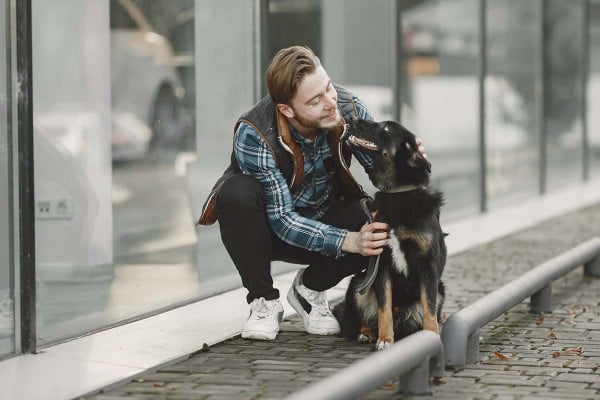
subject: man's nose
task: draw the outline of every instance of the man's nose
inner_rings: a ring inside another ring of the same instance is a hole
[[[336,96],[332,96],[326,95],[326,106],[328,109],[333,108],[337,106],[337,98]]]

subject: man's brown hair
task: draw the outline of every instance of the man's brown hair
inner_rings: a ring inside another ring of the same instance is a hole
[[[314,54],[310,48],[299,46],[293,46],[279,50],[272,60],[266,71],[266,79],[267,89],[272,100],[276,104],[289,104],[296,92],[298,86],[305,75],[313,73],[321,64],[319,58]]]

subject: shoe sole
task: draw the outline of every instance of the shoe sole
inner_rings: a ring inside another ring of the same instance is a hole
[[[301,316],[305,330],[308,334],[323,335],[335,335],[341,332],[339,329],[312,328],[307,327],[308,315],[297,299],[293,292],[296,280],[293,281],[292,286],[288,292],[287,297],[288,302],[297,313]]]
[[[275,340],[278,333],[280,331],[278,330],[273,334],[257,331],[242,331],[241,337],[245,339],[260,340],[266,341],[267,340]],[[283,319],[283,311],[279,311],[277,317],[280,324]]]
[[[278,332],[277,332],[273,335],[268,334],[263,332],[249,331],[245,332],[242,332],[241,337],[245,339],[260,340],[266,341],[269,340],[274,340],[276,337]]]

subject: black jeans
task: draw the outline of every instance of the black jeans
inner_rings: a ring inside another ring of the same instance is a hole
[[[260,297],[270,300],[279,298],[279,291],[273,287],[270,264],[275,260],[298,264],[309,264],[303,275],[303,284],[313,290],[322,291],[333,287],[343,278],[360,271],[368,266],[368,257],[357,254],[348,254],[337,259],[285,243],[274,234],[267,219],[264,197],[261,184],[252,177],[240,174],[232,177],[224,183],[218,195],[216,209],[222,240],[241,277],[243,285],[249,292],[247,296],[248,303]],[[336,204],[329,211],[320,221],[327,224],[357,232],[367,220],[358,200],[342,200]]]

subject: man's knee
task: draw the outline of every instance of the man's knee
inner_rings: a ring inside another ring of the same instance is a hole
[[[264,197],[260,183],[254,178],[248,175],[238,174],[231,177],[224,182],[217,196],[217,200],[216,204],[217,210],[217,215],[229,214],[233,213],[237,214],[260,210],[264,210]]]

